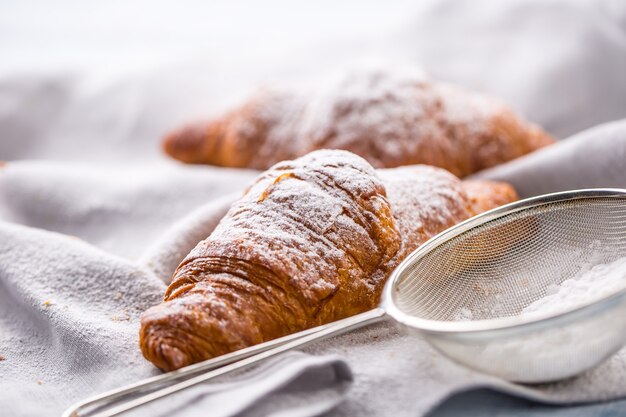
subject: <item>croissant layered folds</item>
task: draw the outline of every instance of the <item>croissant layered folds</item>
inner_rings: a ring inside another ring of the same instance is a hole
[[[161,304],[150,309],[142,316],[140,343],[144,356],[162,370],[173,370],[193,363],[365,311],[377,305],[384,284],[392,269],[410,252],[433,235],[481,211],[516,199],[515,191],[508,184],[483,182],[463,182],[444,170],[432,167],[418,166],[377,171],[363,159],[347,151],[316,151],[293,161],[281,162],[262,174],[239,201],[235,203],[211,235],[197,245],[179,266]]]
[[[450,85],[426,79],[421,72],[378,70],[350,72],[307,90],[295,87],[267,89],[258,93],[240,106],[210,121],[187,126],[170,134],[164,141],[164,150],[172,157],[187,163],[201,163],[221,166],[266,169],[279,161],[296,158],[317,149],[344,149],[360,155],[378,169],[416,164],[425,164],[443,168],[461,177],[521,156],[553,142],[552,138],[538,127],[523,120],[511,109],[497,100]]]

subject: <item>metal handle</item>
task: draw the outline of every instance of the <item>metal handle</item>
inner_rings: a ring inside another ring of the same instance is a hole
[[[71,406],[63,413],[62,417],[111,417],[200,383],[231,372],[254,365],[266,359],[296,348],[302,347],[315,341],[362,327],[382,320],[385,314],[384,309],[377,308],[366,312],[331,323],[313,328],[234,352],[158,376],[149,378],[81,401]],[[179,380],[183,381],[157,389],[166,383]],[[137,393],[154,390],[144,395],[136,397]],[[133,395],[132,399],[124,402],[124,397]],[[97,413],[91,414],[88,409],[95,410],[97,408]]]

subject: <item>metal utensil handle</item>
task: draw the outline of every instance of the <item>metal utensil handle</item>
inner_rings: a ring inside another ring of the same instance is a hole
[[[161,385],[166,382],[174,381],[189,377],[181,382],[158,389],[154,391],[90,415],[94,417],[111,417],[200,383],[228,373],[254,365],[264,360],[293,349],[301,347],[318,340],[362,327],[382,320],[385,314],[384,309],[377,308],[367,312],[321,326],[309,329],[268,342],[225,355],[163,375],[147,379],[88,399],[75,404],[69,408],[63,413],[62,417],[83,417],[88,414],[80,414],[86,408],[103,407],[120,402],[122,397],[132,394],[136,394]],[[197,373],[201,374],[194,377],[189,376]]]
[[[314,327],[306,330],[232,352],[173,371],[152,377],[90,397],[74,404],[63,413],[62,417],[70,417],[83,416],[86,409],[93,409],[100,406],[104,406],[115,402],[129,395],[134,395],[146,391],[153,391],[169,382],[185,379],[197,374],[218,368],[276,347],[309,334],[319,331],[319,327]]]

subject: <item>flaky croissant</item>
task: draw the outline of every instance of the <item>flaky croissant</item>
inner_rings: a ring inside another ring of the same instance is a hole
[[[516,198],[514,190],[505,184],[483,182],[475,183],[466,190],[465,184],[446,171],[434,167],[418,166],[376,171],[364,159],[345,151],[317,151],[293,161],[281,162],[261,175],[240,200],[234,204],[211,235],[197,245],[179,266],[161,304],[150,309],[142,316],[140,335],[141,348],[145,357],[163,370],[172,370],[206,359],[365,311],[377,305],[385,281],[394,267],[410,252],[433,235],[481,211]]]
[[[348,73],[329,83],[322,83],[311,91],[292,89],[271,89],[260,92],[239,107],[211,121],[187,126],[170,134],[163,142],[167,154],[183,162],[210,164],[220,166],[265,169],[279,161],[293,159],[317,149],[344,149],[360,155],[377,168],[424,164],[441,167],[461,177],[521,156],[553,142],[552,138],[538,127],[523,120],[508,107],[495,99],[466,91],[460,88],[426,79],[420,73],[387,71],[378,69]]]

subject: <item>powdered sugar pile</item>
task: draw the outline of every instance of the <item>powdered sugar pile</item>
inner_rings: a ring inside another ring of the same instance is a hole
[[[626,256],[607,264],[596,265],[590,268],[585,268],[573,278],[564,281],[559,285],[549,285],[546,290],[546,296],[532,303],[522,310],[522,316],[539,314],[558,313],[573,309],[573,308],[594,302],[618,291],[626,287]]]
[[[615,320],[620,313],[613,309],[608,309],[598,314],[579,318],[575,322],[535,329],[508,336],[504,339],[496,339],[469,348],[477,350],[473,356],[473,365],[478,369],[492,369],[496,366],[503,377],[516,379],[520,377],[520,364],[524,364],[525,369],[523,374],[527,382],[542,382],[556,380],[575,375],[597,365],[600,360],[611,355],[619,345],[620,339],[624,327],[621,320]],[[548,286],[546,296],[532,303],[522,310],[519,316],[526,318],[541,315],[561,313],[597,301],[626,287],[626,256],[606,264],[588,264],[574,277],[564,281],[559,285]]]

